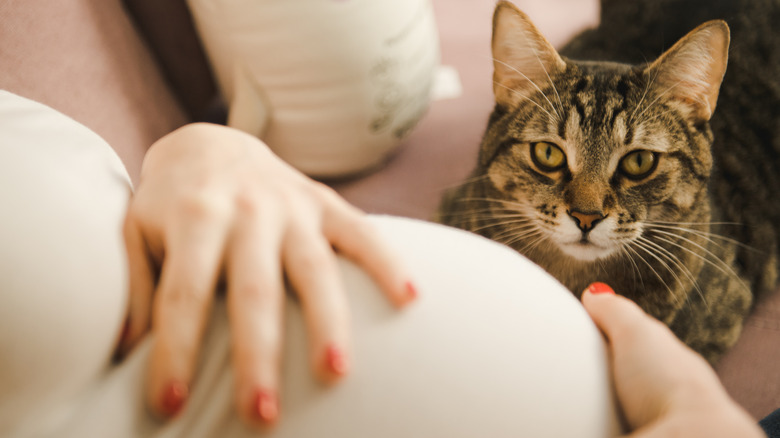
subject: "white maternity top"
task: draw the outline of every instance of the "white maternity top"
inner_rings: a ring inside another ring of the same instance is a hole
[[[321,387],[309,371],[302,318],[296,306],[288,302],[283,387],[281,394],[282,421],[268,436],[291,438],[324,437],[562,437],[603,438],[618,434],[602,338],[576,299],[545,272],[507,248],[464,232],[408,219],[375,216],[371,219],[408,262],[420,292],[420,299],[403,312],[394,310],[363,272],[345,261],[342,266],[353,315],[354,369],[343,382],[331,388]],[[126,270],[121,235],[123,213],[130,194],[130,182],[117,156],[103,141],[80,124],[44,106],[0,90],[0,378],[0,437],[188,437],[256,437],[234,415],[227,326],[223,309],[217,305],[203,351],[202,363],[185,410],[175,421],[162,424],[148,415],[143,404],[143,372],[152,336],[118,366],[109,363],[126,307]]]

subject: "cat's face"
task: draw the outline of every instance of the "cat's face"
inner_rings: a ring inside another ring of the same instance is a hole
[[[655,243],[642,237],[643,229],[649,225],[680,220],[701,201],[711,166],[709,147],[712,140],[707,121],[712,113],[725,66],[725,54],[718,57],[715,48],[723,48],[723,37],[719,29],[700,29],[692,33],[649,67],[639,68],[615,64],[566,61],[559,57],[526,19],[511,6],[502,21],[499,9],[494,29],[495,87],[498,106],[482,145],[481,159],[490,180],[505,200],[498,209],[497,216],[514,212],[518,226],[526,236],[519,245],[553,245],[569,256],[581,261],[591,261],[630,251],[653,252]],[[706,52],[707,56],[693,57],[700,52]]]
[[[544,98],[540,93],[505,116],[506,120],[491,133],[490,139],[504,144],[488,166],[488,174],[493,185],[514,201],[536,231],[568,255],[586,261],[607,257],[640,238],[645,221],[674,221],[680,212],[691,208],[697,192],[705,185],[710,162],[708,137],[680,117],[668,103],[657,102],[651,106],[640,104],[648,83],[640,73],[624,67],[570,64],[565,72],[555,77],[555,89],[548,85]]]

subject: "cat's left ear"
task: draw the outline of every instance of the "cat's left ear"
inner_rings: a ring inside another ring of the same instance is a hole
[[[665,94],[682,103],[691,111],[691,116],[697,121],[706,121],[710,119],[715,109],[721,83],[726,70],[730,33],[727,24],[721,20],[714,20],[702,24],[685,36],[646,69],[647,76],[653,80],[656,93]]]

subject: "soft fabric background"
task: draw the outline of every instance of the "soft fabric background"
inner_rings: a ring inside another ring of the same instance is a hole
[[[43,102],[85,124],[106,139],[118,151],[133,179],[137,179],[144,151],[156,139],[190,120],[220,120],[215,107],[214,85],[182,0],[1,0],[0,5],[0,88]],[[470,170],[475,160],[481,134],[492,106],[491,67],[489,48],[493,0],[433,0],[441,38],[443,63],[457,68],[464,89],[461,97],[436,102],[394,158],[383,169],[358,179],[333,184],[346,198],[370,212],[429,218],[443,189],[458,183]],[[780,406],[780,294],[775,294],[760,304],[747,323],[742,338],[718,367],[718,372],[730,393],[758,419]],[[598,19],[597,0],[516,0],[554,44],[559,46],[584,26],[593,25]]]

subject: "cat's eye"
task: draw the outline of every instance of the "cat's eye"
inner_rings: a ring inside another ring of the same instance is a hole
[[[647,150],[639,150],[630,153],[623,158],[620,163],[620,168],[625,175],[633,179],[640,179],[649,175],[655,168],[657,164],[657,157],[655,153]]]
[[[557,146],[551,143],[545,142],[537,142],[531,144],[531,155],[535,164],[543,171],[549,172],[557,170],[563,167],[566,163],[566,157],[562,150]]]

